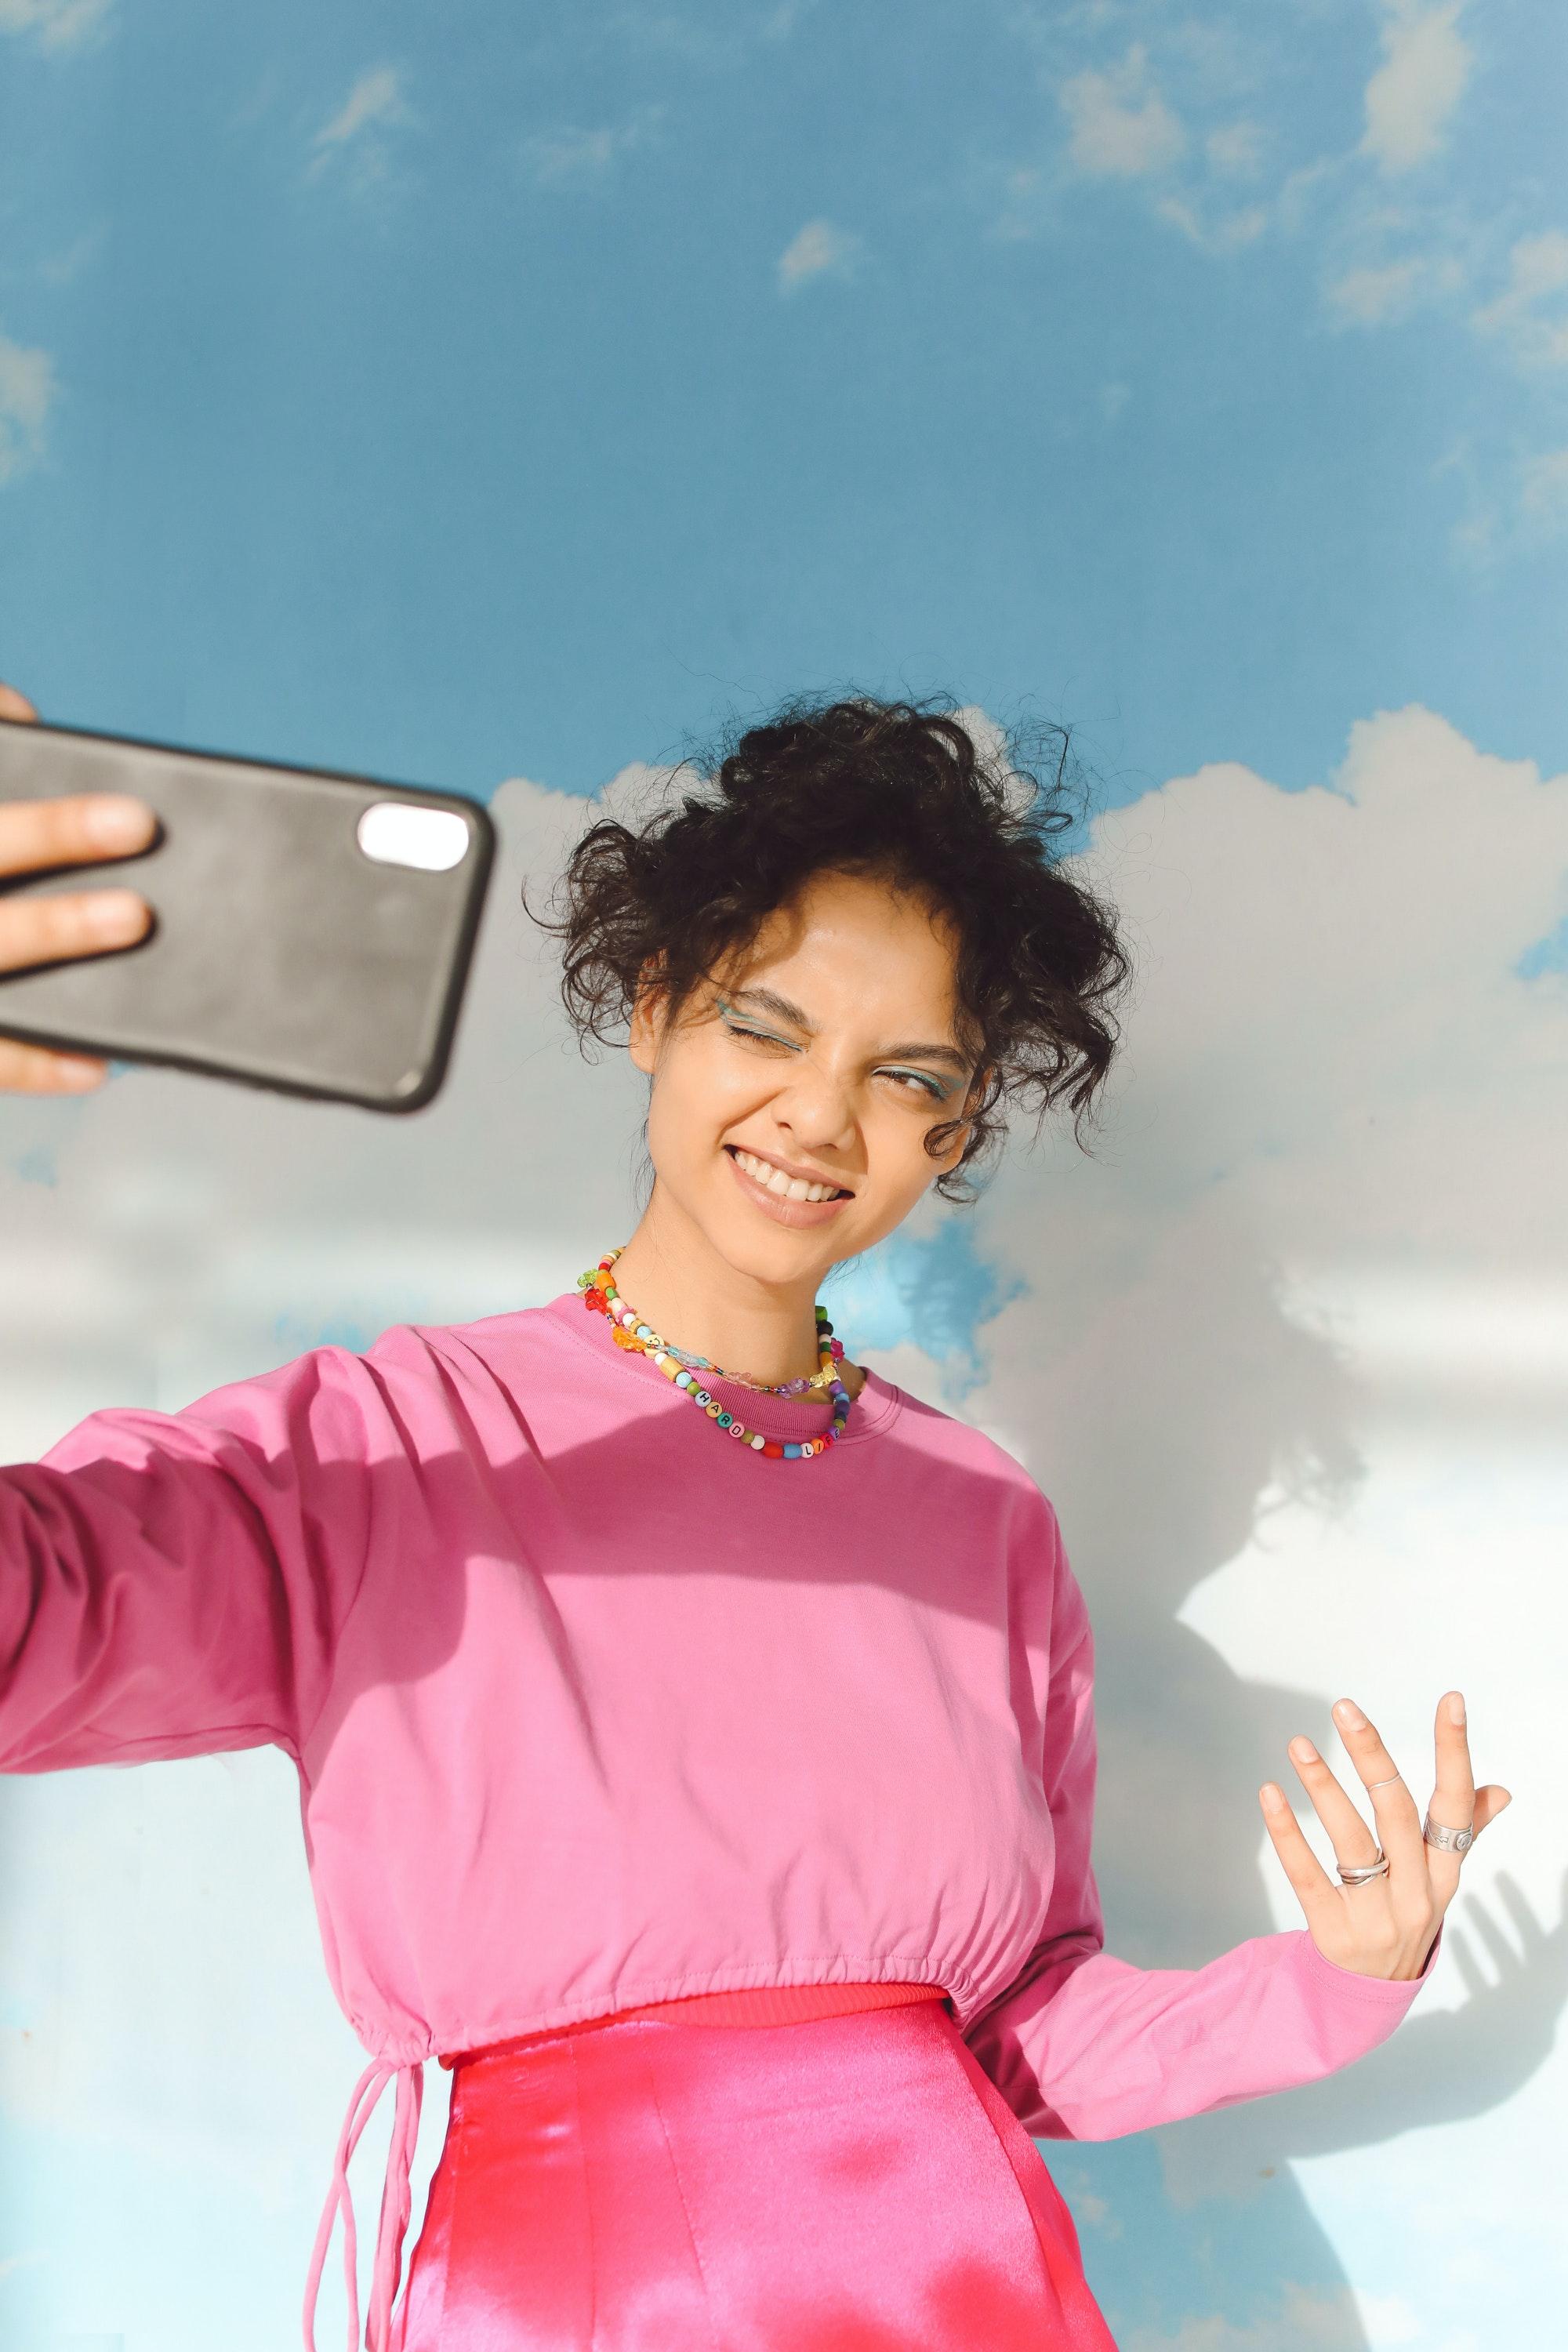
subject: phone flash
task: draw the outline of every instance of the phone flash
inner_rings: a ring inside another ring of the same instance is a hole
[[[393,803],[375,803],[364,810],[357,824],[357,839],[362,852],[372,861],[431,872],[447,872],[459,864],[468,850],[471,831],[466,818],[455,812]]]

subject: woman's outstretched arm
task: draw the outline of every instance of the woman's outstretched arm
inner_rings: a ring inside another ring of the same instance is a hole
[[[1056,1873],[1036,1951],[1015,1986],[965,2029],[973,2053],[1035,2137],[1109,2138],[1323,2077],[1363,2055],[1392,2033],[1424,1981],[1459,1862],[1426,1845],[1419,1811],[1372,1725],[1339,1717],[1372,1803],[1390,1866],[1387,1875],[1345,1889],[1322,1872],[1275,1784],[1261,1792],[1266,1822],[1309,1919],[1308,1928],[1252,1938],[1197,1969],[1141,1969],[1103,1952],[1101,1911],[1089,1854],[1096,1766],[1092,1638],[1082,1598],[1057,1539],[1057,1587],[1045,1719],[1044,1778],[1057,1837]],[[1444,1706],[1438,1718],[1438,1780],[1432,1817],[1463,1828],[1472,1797],[1478,1827],[1509,1801],[1500,1789],[1473,1793],[1465,1731]],[[1345,1864],[1371,1860],[1377,1848],[1357,1810],[1314,1752],[1297,1765]],[[1358,1822],[1365,1852],[1353,1846]]]
[[[369,1537],[370,1460],[401,1452],[377,1373],[343,1349],[319,1349],[274,1373],[218,1391],[178,1415],[128,1410],[92,1414],[38,1463],[0,1469],[0,1769],[15,1771],[182,1755],[273,1742],[293,1748],[321,1701],[334,1634],[357,1590]],[[153,812],[133,798],[91,794],[0,804],[0,881],[64,866],[81,867],[86,888],[64,894],[0,898],[0,972],[129,948],[146,933],[150,909],[132,891],[92,886],[98,866],[145,848],[155,832]],[[0,1036],[0,1092],[76,1093],[102,1082],[105,1064]],[[0,684],[0,719],[27,723],[37,714],[17,690]]]
[[[294,1754],[326,1698],[336,1638],[360,1589],[377,1508],[393,1507],[405,1447],[383,1368],[337,1347],[314,1349],[278,1370],[221,1388],[176,1414],[121,1408],[89,1415],[38,1462],[0,1468],[0,1770],[17,1771],[176,1757],[274,1743]]]

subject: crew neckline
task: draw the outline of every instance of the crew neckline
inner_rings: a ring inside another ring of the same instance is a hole
[[[832,1423],[832,1401],[767,1396],[728,1379],[704,1378],[711,1396],[752,1431],[778,1442],[793,1442],[824,1433]],[[608,1316],[588,1314],[582,1305],[583,1294],[574,1288],[547,1302],[544,1311],[553,1314],[570,1334],[607,1368],[612,1362],[625,1368],[628,1375],[669,1389],[668,1378],[641,1350],[616,1347]],[[904,1391],[868,1366],[863,1366],[866,1377],[836,1448],[874,1437],[891,1424],[903,1402]]]

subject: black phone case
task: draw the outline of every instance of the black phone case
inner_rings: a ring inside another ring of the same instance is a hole
[[[136,947],[0,975],[0,1032],[26,1042],[116,1058],[155,1063],[385,1112],[409,1112],[431,1101],[444,1077],[494,854],[494,827],[486,809],[467,797],[44,724],[0,720],[0,800],[23,801],[88,793],[132,793],[152,805],[161,827],[153,847],[136,856],[0,882],[4,897],[127,885],[153,907],[154,929]],[[377,860],[360,845],[361,819],[379,805],[455,814],[467,828],[467,845],[447,871]]]

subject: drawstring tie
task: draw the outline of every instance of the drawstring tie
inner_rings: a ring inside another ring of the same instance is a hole
[[[391,2326],[401,2267],[402,2249],[412,2209],[411,2172],[422,2105],[423,2061],[400,2065],[377,2058],[365,2070],[355,2087],[340,2138],[332,2179],[321,2214],[307,2284],[303,2318],[306,2352],[316,2352],[314,2323],[321,2283],[334,2223],[340,2210],[342,2216],[344,2269],[349,2311],[348,2352],[361,2352],[357,2267],[357,2237],[347,2168],[386,2082],[396,2076],[395,2112],[379,2218],[364,2343],[368,2352],[393,2352]]]

